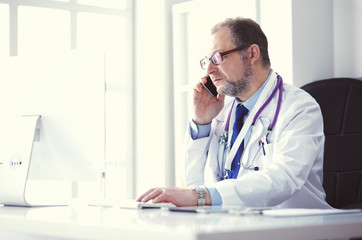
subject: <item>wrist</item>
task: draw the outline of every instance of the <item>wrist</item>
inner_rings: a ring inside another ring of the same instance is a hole
[[[205,186],[201,185],[195,185],[197,186],[193,186],[192,189],[196,194],[197,200],[197,206],[205,206],[206,204],[206,199],[208,192]],[[209,198],[211,197],[208,194]]]
[[[193,118],[192,121],[197,125],[207,125],[211,123],[211,121],[201,120],[200,120]]]

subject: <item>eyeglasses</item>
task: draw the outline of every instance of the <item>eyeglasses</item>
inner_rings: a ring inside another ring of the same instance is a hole
[[[202,69],[206,70],[208,65],[210,62],[210,61],[215,65],[219,65],[223,60],[223,56],[224,56],[231,53],[241,50],[250,46],[251,45],[246,45],[248,46],[243,46],[239,47],[223,52],[217,52],[213,53],[211,57],[209,58],[205,58],[201,60],[200,59],[200,64]]]

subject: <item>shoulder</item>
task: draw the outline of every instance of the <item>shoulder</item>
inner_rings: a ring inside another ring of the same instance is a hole
[[[302,89],[300,88],[284,82],[283,87],[283,94],[284,92],[283,100],[286,102],[293,103],[293,105],[298,106],[304,106],[308,105],[315,106],[319,106],[315,99],[308,93]]]
[[[284,96],[283,97],[282,107],[281,111],[283,115],[287,116],[291,120],[302,119],[307,120],[312,123],[319,122],[323,121],[322,113],[319,105],[315,99],[308,93],[302,89],[289,84],[284,84],[283,91]]]

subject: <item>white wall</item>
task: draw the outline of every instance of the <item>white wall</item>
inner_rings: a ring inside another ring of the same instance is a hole
[[[293,83],[293,40],[292,23],[293,25],[292,16],[292,0],[259,0],[259,23],[268,40],[268,50],[272,68],[282,76],[284,82]]]
[[[334,0],[334,12],[333,10],[334,22],[334,77],[347,77],[362,78],[362,5],[362,0]]]
[[[327,78],[340,77],[362,78],[362,73],[362,0],[336,0],[332,1],[328,0],[292,0],[293,37],[293,84],[297,86],[301,86],[309,82]]]
[[[260,6],[260,22],[261,26],[268,38],[269,44],[269,50],[272,66],[278,72],[285,78],[285,82],[293,83],[296,86],[302,86],[310,82],[322,79],[337,77],[347,77],[362,78],[362,28],[360,23],[362,23],[362,0],[276,0],[272,1],[264,0],[259,0]]]
[[[272,1],[264,0],[260,0],[260,24],[268,39],[269,45],[269,51],[272,68],[282,76],[284,81],[292,84],[296,86],[300,86],[318,79],[332,77],[333,71],[333,1],[327,0],[276,0]]]
[[[333,2],[329,0],[293,0],[292,11],[293,31],[293,84],[296,86],[301,86],[305,84],[317,80],[333,77]]]

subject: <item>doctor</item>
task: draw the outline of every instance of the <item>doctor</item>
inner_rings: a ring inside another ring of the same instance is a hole
[[[224,20],[212,29],[213,42],[208,56],[200,61],[201,66],[207,73],[195,87],[193,96],[194,112],[187,136],[185,157],[184,184],[190,188],[164,187],[150,189],[139,197],[136,201],[170,202],[178,206],[212,205],[263,206],[275,206],[285,208],[330,208],[325,201],[325,193],[322,186],[323,172],[323,153],[324,145],[323,120],[319,106],[313,98],[301,89],[282,82],[282,77],[271,69],[268,53],[267,39],[257,23],[250,19],[237,18]],[[204,87],[209,76],[217,89],[217,97],[212,96]]]

